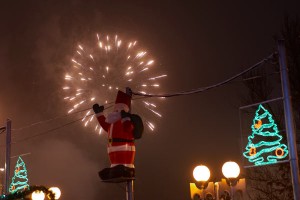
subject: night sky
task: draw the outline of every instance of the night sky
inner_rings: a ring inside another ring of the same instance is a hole
[[[78,42],[91,40],[96,33],[118,35],[127,38],[134,38],[151,53],[157,64],[168,76],[161,88],[161,93],[169,93],[203,87],[222,81],[253,65],[276,50],[276,44],[272,36],[279,35],[285,13],[295,18],[300,7],[299,1],[226,1],[189,1],[182,3],[171,1],[99,1],[73,0],[57,1],[52,0],[36,1],[2,1],[0,8],[0,126],[4,126],[7,118],[12,120],[13,135],[12,156],[28,153],[23,159],[27,166],[30,185],[58,186],[62,189],[62,200],[97,199],[125,199],[125,185],[108,184],[101,182],[97,172],[109,165],[106,149],[105,135],[98,135],[91,129],[83,127],[82,123],[78,122],[40,136],[24,140],[29,137],[63,125],[69,122],[73,119],[64,117],[53,121],[17,130],[31,124],[64,115],[67,111],[62,89],[64,76]],[[156,124],[155,132],[146,131],[142,139],[137,141],[135,195],[136,199],[168,199],[181,200],[189,198],[189,182],[193,182],[192,171],[197,164],[206,164],[211,170],[212,176],[220,179],[222,163],[229,160],[241,162],[239,121],[238,108],[242,105],[240,100],[243,87],[242,82],[237,82],[202,93],[166,99],[159,109],[163,116]],[[3,133],[0,137],[0,167],[4,166],[4,144],[5,138]],[[12,170],[18,159],[12,158]]]

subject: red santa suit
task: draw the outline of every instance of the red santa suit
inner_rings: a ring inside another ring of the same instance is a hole
[[[134,127],[129,117],[121,118],[121,110],[124,110],[125,112],[129,112],[131,101],[131,97],[125,93],[119,90],[116,100],[114,108],[114,112],[108,115],[107,118],[104,116],[103,112],[96,114],[98,121],[102,127],[108,134],[108,142],[107,149],[111,164],[111,168],[118,165],[123,165],[130,168],[134,168],[135,147],[134,142],[134,138],[133,131]]]

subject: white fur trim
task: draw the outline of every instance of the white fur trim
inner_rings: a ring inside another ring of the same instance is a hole
[[[107,151],[108,153],[120,151],[135,151],[135,146],[131,146],[126,144],[127,145],[113,146],[109,146],[107,149]]]
[[[114,167],[118,165],[124,165],[125,167],[134,168],[135,168],[134,165],[135,164],[125,164],[121,163],[123,164],[111,164],[111,167]]]

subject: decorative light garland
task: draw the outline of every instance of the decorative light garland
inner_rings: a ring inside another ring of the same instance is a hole
[[[248,143],[246,147],[246,151],[242,155],[247,158],[249,162],[254,163],[256,166],[277,163],[278,159],[284,159],[288,154],[288,149],[286,145],[281,143],[282,137],[279,132],[277,125],[274,121],[272,116],[267,109],[260,105],[256,111],[255,116],[253,120],[253,124],[251,127],[252,131],[252,135],[248,137]]]
[[[12,179],[12,181],[9,188],[9,192],[12,193],[13,193],[27,189],[29,189],[27,174],[27,172],[25,164],[21,157],[19,157],[16,164],[15,169],[14,175]]]

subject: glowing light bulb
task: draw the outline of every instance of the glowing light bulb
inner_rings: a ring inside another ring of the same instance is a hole
[[[55,196],[55,199],[59,199],[61,195],[61,190],[57,187],[53,187],[49,188],[49,191],[53,192]]]
[[[240,173],[240,169],[239,165],[235,162],[231,161],[224,163],[222,167],[222,171],[223,175],[227,178],[236,178],[238,177]]]
[[[209,177],[210,179],[210,172],[209,168],[203,165],[198,165],[200,166],[195,167],[193,171],[193,177],[194,177],[196,181],[201,181],[205,182],[208,181]]]
[[[44,192],[40,191],[34,191],[31,196],[32,200],[44,200],[45,199],[45,195]]]

